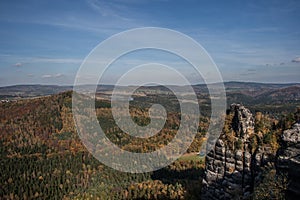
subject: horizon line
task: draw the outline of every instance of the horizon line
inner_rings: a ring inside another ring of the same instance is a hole
[[[300,82],[264,82],[246,81],[225,81],[223,82],[218,82],[206,84],[207,83],[199,83],[191,84],[191,86],[204,85],[220,84],[223,83],[223,84],[230,83],[237,83],[256,84],[262,84],[279,85],[283,85],[300,84]],[[63,85],[51,84],[47,84],[38,83],[34,84],[22,84],[6,85],[0,86],[0,88],[8,87],[27,86],[47,86],[66,87],[74,87],[74,85],[67,85],[61,84]],[[157,85],[153,84],[149,85],[123,85],[105,84],[97,84],[97,86],[113,86],[130,87],[137,86],[144,87],[142,86],[147,87],[164,86],[164,85]],[[165,85],[167,86],[178,86],[183,87],[188,85],[182,85],[168,84],[170,85]],[[83,84],[81,85],[77,85],[80,86],[94,86],[94,84]]]

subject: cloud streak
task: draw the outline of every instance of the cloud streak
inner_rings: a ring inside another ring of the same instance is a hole
[[[125,13],[123,12],[129,9],[129,8],[120,2],[116,3],[108,1],[94,0],[88,0],[87,2],[90,7],[98,12],[104,17],[114,17],[123,20],[129,20],[131,19],[120,16],[120,13]]]
[[[66,58],[29,58],[29,62],[34,63],[47,63],[64,64],[78,64],[82,63],[83,60],[82,59]]]

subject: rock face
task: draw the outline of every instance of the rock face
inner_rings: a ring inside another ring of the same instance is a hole
[[[202,189],[202,199],[250,199],[252,194],[255,177],[257,177],[257,170],[263,161],[264,155],[264,149],[257,149],[254,154],[250,148],[249,141],[250,136],[254,133],[254,119],[250,111],[240,104],[231,104],[229,116],[231,115],[229,133],[222,133],[216,144],[214,149],[207,154],[206,159],[205,172]]]
[[[293,125],[292,129],[286,130],[283,132],[282,139],[282,143],[281,147],[278,151],[277,155],[277,172],[280,173],[287,173],[288,177],[288,182],[289,182],[286,194],[286,199],[300,199],[300,143],[300,123],[297,123]]]

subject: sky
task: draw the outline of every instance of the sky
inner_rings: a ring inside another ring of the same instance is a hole
[[[24,84],[41,84],[72,85],[77,72],[86,56],[101,42],[113,35],[133,28],[152,27],[159,27],[171,29],[183,33],[197,41],[207,51],[218,67],[224,81],[235,81],[285,83],[300,82],[300,2],[296,0],[276,1],[242,1],[236,0],[218,1],[212,0],[208,1],[194,0],[179,1],[175,0],[112,0],[108,1],[96,0],[83,0],[79,1],[65,0],[29,0],[25,1],[9,0],[1,0],[0,5],[0,86]],[[111,80],[116,79],[123,71],[119,69],[124,65],[131,65],[129,61],[146,62],[151,60],[157,62],[171,57],[165,54],[147,51],[130,56],[114,66],[107,72],[105,81],[109,84]],[[188,73],[184,74],[194,83],[199,83],[202,79],[195,76],[179,59],[175,66]],[[157,72],[153,71],[151,75],[155,76]]]

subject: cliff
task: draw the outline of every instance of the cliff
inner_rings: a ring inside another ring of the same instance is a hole
[[[299,183],[300,177],[300,123],[295,123],[292,128],[284,131],[282,137],[282,143],[281,147],[278,151],[277,155],[277,161],[276,165],[278,174],[279,173],[286,173],[288,178],[288,185],[286,193],[286,199],[300,199],[300,181]]]
[[[268,149],[253,146],[250,139],[255,136],[254,129],[254,119],[251,112],[246,108],[239,104],[232,104],[227,116],[224,129],[213,150],[208,153],[206,157],[205,172],[202,189],[202,199],[251,199],[252,194],[255,182],[259,176],[259,170],[261,166],[266,164],[268,161]]]

